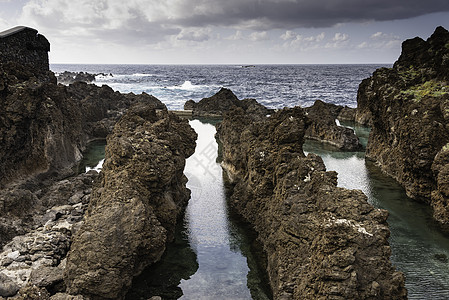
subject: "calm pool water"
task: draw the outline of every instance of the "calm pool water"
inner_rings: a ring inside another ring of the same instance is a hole
[[[263,272],[258,263],[253,233],[230,212],[226,204],[226,197],[221,168],[217,162],[217,144],[214,137],[215,129],[213,125],[196,120],[189,122],[199,135],[195,154],[187,160],[185,172],[192,195],[183,220],[179,222],[175,240],[167,249],[162,261],[150,267],[133,282],[133,286],[126,299],[147,299],[154,295],[159,295],[167,299],[271,299]],[[378,208],[387,209],[390,214],[388,221],[391,232],[390,243],[392,250],[392,263],[406,275],[406,284],[409,299],[449,299],[449,238],[433,223],[429,206],[409,199],[402,188],[396,181],[385,175],[372,163],[365,161],[364,152],[339,152],[334,148],[318,142],[307,141],[303,148],[305,152],[312,152],[321,156],[328,170],[338,171],[338,185],[346,188],[362,190],[368,197],[368,201]],[[94,157],[89,167],[94,167],[101,158],[101,147],[104,155],[104,140],[102,146],[100,141],[90,147],[92,153],[85,155],[87,160]],[[370,129],[342,124],[354,128],[361,140],[365,146]]]
[[[346,188],[362,190],[368,197],[368,201],[376,207],[388,210],[390,214],[388,220],[391,232],[390,243],[392,250],[392,255],[391,259],[396,268],[404,273],[406,277],[406,284],[409,299],[449,299],[449,238],[435,224],[432,220],[430,208],[426,205],[415,201],[407,197],[404,190],[396,181],[382,173],[372,162],[365,162],[364,152],[335,152],[334,148],[319,143],[307,141],[303,151],[316,153],[322,157],[327,169],[338,171],[338,185]],[[356,133],[362,137],[362,144],[366,145],[366,140],[369,130],[362,127],[356,127]]]
[[[99,140],[95,140],[91,142],[87,145],[86,149],[83,153],[83,158],[80,162],[78,166],[78,173],[86,172],[92,169],[99,171],[101,168],[105,155],[105,150],[106,140],[101,139]]]
[[[191,191],[191,198],[185,213],[184,220],[180,222],[175,242],[168,246],[167,253],[159,263],[150,267],[134,281],[132,289],[127,295],[127,299],[147,299],[155,294],[167,299],[259,299],[263,300],[271,299],[270,293],[257,259],[255,257],[254,234],[227,209],[226,193],[221,166],[217,163],[218,147],[215,138],[216,129],[214,125],[196,120],[192,120],[190,124],[198,134],[197,146],[195,152],[186,162],[185,173],[189,180],[187,186]]]

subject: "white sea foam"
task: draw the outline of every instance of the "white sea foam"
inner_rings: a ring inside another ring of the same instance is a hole
[[[104,164],[104,159],[102,159],[96,166],[92,168],[87,166],[86,169],[86,173],[90,171],[90,170],[94,170],[98,172],[100,172],[102,168],[103,162]]]
[[[166,89],[173,90],[185,90],[190,91],[198,89],[205,87],[201,85],[196,85],[192,84],[192,82],[187,80],[181,85],[172,86],[166,87]]]
[[[136,74],[132,74],[132,76],[137,77],[149,77],[156,76],[155,74],[139,73],[134,73]]]

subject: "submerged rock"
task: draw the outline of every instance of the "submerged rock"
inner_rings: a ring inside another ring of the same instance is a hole
[[[449,32],[439,26],[427,41],[417,38],[405,41],[402,46],[402,54],[391,69],[384,68],[376,70],[371,78],[365,79],[359,87],[358,96],[358,118],[372,118],[372,129],[368,142],[366,156],[377,163],[382,170],[397,180],[405,189],[408,196],[417,199],[430,203],[433,208],[435,219],[444,226],[449,226],[449,199],[446,190],[446,178],[448,161],[445,154],[449,140]]]
[[[191,192],[185,187],[187,179],[183,174],[185,159],[194,153],[196,134],[187,122],[166,111],[158,112],[145,106],[137,106],[130,110],[115,126],[113,134],[108,137],[105,160],[101,174],[101,182],[94,189],[85,222],[74,238],[68,257],[65,275],[65,281],[70,294],[81,294],[88,297],[114,299],[122,298],[131,284],[132,278],[140,273],[147,266],[159,260],[165,249],[166,242],[171,241],[177,220],[187,203]]]
[[[304,155],[302,148],[306,128],[310,125],[303,109],[297,108],[284,109],[263,120],[255,121],[241,108],[235,109],[225,115],[223,122],[217,127],[218,137],[223,146],[223,166],[232,185],[230,204],[257,232],[267,258],[266,265],[274,299],[406,299],[403,273],[396,272],[389,259],[391,251],[388,243],[389,231],[387,221],[388,211],[376,209],[367,202],[367,197],[360,191],[337,188],[337,173],[326,171],[322,159],[314,154]]]

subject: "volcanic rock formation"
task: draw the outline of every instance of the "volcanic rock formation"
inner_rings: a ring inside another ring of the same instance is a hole
[[[306,108],[307,116],[311,121],[305,132],[305,138],[316,140],[330,144],[342,150],[349,151],[359,151],[362,147],[358,138],[352,129],[341,126],[337,126],[336,119],[349,121],[353,121],[353,115],[356,111],[347,107],[338,106],[333,104],[329,104],[319,100],[317,100],[312,107]]]
[[[222,117],[224,113],[229,111],[235,107],[242,107],[246,110],[249,109],[255,114],[264,116],[272,112],[272,111],[260,104],[254,99],[247,99],[239,100],[235,94],[229,89],[225,88],[221,88],[219,92],[212,96],[207,98],[203,99],[197,103],[192,100],[186,101],[184,108],[186,110],[192,110],[193,117]]]
[[[324,164],[320,157],[313,154],[305,156],[302,149],[304,134],[309,123],[303,109],[297,108],[284,109],[261,121],[254,120],[241,107],[228,113],[218,128],[218,137],[223,146],[223,165],[233,186],[230,204],[257,232],[267,257],[267,271],[275,299],[406,299],[403,273],[396,272],[389,259],[391,250],[388,244],[389,231],[387,223],[387,211],[373,208],[367,201],[367,197],[360,191],[337,188],[337,173],[326,172]]]
[[[98,298],[115,299],[122,298],[131,284],[132,278],[137,275],[147,266],[159,260],[165,249],[166,242],[171,241],[177,220],[187,203],[191,192],[185,187],[187,179],[183,174],[185,159],[194,153],[196,134],[187,122],[166,111],[158,112],[145,106],[138,106],[131,109],[115,126],[113,134],[108,137],[105,162],[101,174],[101,183],[95,186],[84,224],[74,238],[68,257],[65,278],[68,290],[72,294],[82,294],[94,299]]]
[[[372,127],[367,147],[366,157],[376,162],[382,170],[394,178],[403,185],[408,196],[430,203],[433,208],[435,219],[444,226],[449,226],[449,193],[447,189],[447,176],[449,168],[447,157],[449,145],[449,31],[439,26],[426,42],[419,37],[403,42],[401,55],[392,68],[383,68],[376,71],[370,78],[363,80],[359,87],[358,98],[357,121],[365,121],[371,119]]]

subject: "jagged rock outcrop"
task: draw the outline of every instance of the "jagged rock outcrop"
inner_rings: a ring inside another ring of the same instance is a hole
[[[403,273],[396,272],[389,259],[391,251],[388,243],[389,231],[387,221],[388,211],[376,209],[367,202],[367,197],[360,191],[337,188],[337,173],[326,172],[324,164],[320,157],[313,154],[305,156],[302,150],[304,135],[309,122],[303,109],[297,108],[284,109],[263,120],[255,121],[241,108],[235,109],[225,115],[223,122],[217,127],[218,137],[223,146],[223,167],[233,185],[230,204],[257,232],[267,258],[267,271],[275,299],[406,299]]]
[[[55,204],[45,202],[42,197],[44,191],[56,181],[74,174],[73,168],[82,157],[82,152],[90,139],[105,138],[128,107],[136,103],[142,103],[150,107],[166,108],[159,100],[147,94],[135,95],[131,93],[123,95],[106,86],[100,87],[83,83],[77,83],[67,86],[57,85],[53,72],[41,73],[17,63],[11,62],[0,65],[0,146],[0,227],[0,247],[17,234],[24,234],[36,225],[33,215],[43,211]]]
[[[242,107],[246,110],[249,109],[255,114],[259,114],[264,116],[273,112],[260,104],[254,99],[244,99],[240,101],[234,93],[229,89],[225,88],[221,88],[219,92],[212,96],[207,98],[203,99],[197,103],[192,100],[186,101],[184,108],[186,110],[192,110],[193,117],[222,117],[225,112],[227,112],[236,107]]]
[[[81,72],[77,72],[63,71],[65,72],[55,74],[58,82],[67,85],[72,84],[76,82],[92,83],[96,81],[96,76],[100,76],[107,77],[105,76],[113,77],[112,73],[107,74],[103,73],[95,73]]]
[[[96,74],[92,74],[87,72],[74,72],[64,71],[64,72],[56,74],[55,73],[58,83],[67,84],[71,84],[77,82],[81,82],[90,83],[94,82],[96,78]]]
[[[130,110],[115,126],[113,134],[107,138],[106,156],[102,171],[100,184],[94,188],[88,211],[83,225],[74,238],[68,258],[65,274],[65,281],[71,294],[82,294],[94,299],[121,299],[131,284],[132,278],[137,275],[147,266],[159,260],[165,249],[165,244],[173,238],[173,233],[177,220],[187,203],[191,192],[185,187],[187,179],[183,174],[185,159],[194,153],[196,134],[187,122],[164,110],[158,113],[154,109],[143,106],[137,106]]]
[[[81,150],[85,144],[82,132],[82,115],[77,103],[69,100],[66,90],[58,87],[53,75],[50,81],[41,81],[35,72],[19,64],[11,62],[0,66],[0,145],[0,186],[18,179],[23,179],[36,174],[63,170],[81,158]]]
[[[316,140],[330,144],[342,150],[349,151],[356,151],[362,148],[358,138],[352,129],[336,125],[336,119],[341,116],[345,120],[351,119],[351,109],[347,107],[337,106],[338,105],[324,103],[323,101],[317,100],[313,106],[306,108],[307,116],[312,122],[307,128],[305,134],[305,138]]]
[[[368,115],[372,118],[372,129],[368,142],[366,156],[370,159],[376,161],[383,171],[395,178],[398,182],[404,186],[408,196],[430,203],[434,210],[434,217],[442,225],[449,226],[449,200],[446,188],[446,151],[449,139],[449,31],[439,26],[426,42],[420,38],[409,39],[403,43],[401,56],[391,69],[383,68],[374,72],[373,76],[363,81],[359,88],[358,95],[358,118]]]
[[[79,82],[67,87],[56,84],[55,76],[50,72],[48,81],[41,81],[35,72],[19,64],[11,62],[0,66],[0,145],[0,186],[18,179],[24,179],[32,175],[43,173],[60,172],[71,167],[82,158],[81,152],[89,140],[95,138],[103,138],[111,131],[114,124],[123,113],[125,109],[136,103],[143,103],[152,107],[164,109],[164,105],[156,98],[147,94],[135,95],[131,93],[124,95],[114,91],[108,86],[100,87]]]
[[[313,106],[306,109],[311,122],[306,131],[306,138],[328,143],[342,150],[349,151],[356,151],[361,149],[362,147],[358,139],[353,130],[341,126],[337,126],[335,119],[339,119],[343,121],[354,121],[355,115],[355,109],[322,102],[318,99]],[[224,114],[235,108],[240,107],[244,109],[252,119],[263,119],[268,115],[272,114],[274,110],[268,109],[254,99],[247,99],[239,100],[230,89],[222,88],[218,93],[208,98],[204,98],[200,102],[196,103],[192,100],[185,102],[184,110],[192,110],[193,117],[223,117]]]

